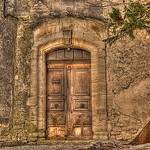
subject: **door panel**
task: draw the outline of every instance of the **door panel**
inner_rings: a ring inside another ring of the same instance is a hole
[[[58,140],[66,139],[65,138],[65,126],[60,127],[62,126],[56,127],[51,127],[47,126],[47,139]]]
[[[86,113],[85,114],[81,112],[76,113],[72,114],[72,121],[73,125],[91,125],[91,115]]]
[[[74,80],[73,84],[74,83],[73,87],[74,89],[74,95],[89,95],[90,89],[90,83],[86,81],[89,81],[89,75],[88,77],[89,73],[89,70],[87,69],[81,69],[83,68],[79,69],[81,68],[73,70],[73,74],[72,74],[74,78],[73,80]]]
[[[91,106],[90,82],[90,64],[86,63],[82,64],[81,62],[76,62],[71,64],[65,61],[64,62],[60,62],[57,64],[53,63],[47,65],[47,134],[47,139],[91,139],[92,137],[92,127]]]
[[[88,110],[86,111],[90,110],[90,105],[89,100],[79,100],[75,99],[73,102],[73,111],[79,111]]]
[[[64,69],[49,69],[48,72],[48,82],[49,84],[47,88],[48,90],[48,95],[54,95],[52,94],[56,95],[55,94],[63,95],[64,91],[63,82],[64,84]]]
[[[47,124],[50,125],[56,126],[61,125],[65,125],[66,123],[66,118],[65,113],[56,112],[54,113],[48,113],[47,116],[48,117]]]
[[[90,60],[91,56],[89,52],[82,50],[78,49],[77,51],[77,49],[73,49],[71,48],[68,52],[68,49],[62,49],[56,50],[52,52],[47,54],[46,57],[47,60],[80,60],[78,59],[86,60]]]
[[[47,139],[65,139],[66,131],[66,110],[65,105],[66,99],[65,88],[66,90],[65,83],[65,65],[49,65],[47,68],[47,129],[46,136],[47,134]]]
[[[55,111],[59,111],[58,110],[60,111],[61,109],[63,112],[64,108],[64,100],[49,100],[47,103],[48,109]]]
[[[73,139],[91,139],[92,137],[92,126],[91,111],[91,107],[90,88],[90,64],[73,64],[69,67],[71,67],[70,84],[71,84],[70,95],[70,99],[69,99],[71,110],[69,114],[70,116],[70,128],[72,132],[70,136]],[[88,132],[86,134],[86,132],[88,128]]]

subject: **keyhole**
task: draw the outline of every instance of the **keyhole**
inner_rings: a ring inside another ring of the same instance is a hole
[[[56,109],[60,106],[57,104],[54,105],[55,109]]]
[[[85,108],[85,104],[82,103],[80,106],[81,108]]]

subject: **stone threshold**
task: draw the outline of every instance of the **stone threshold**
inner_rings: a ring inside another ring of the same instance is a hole
[[[91,145],[95,143],[101,143],[101,146],[106,147],[104,146],[108,147],[106,146],[113,147],[115,144],[115,142],[107,140],[38,140],[36,141],[29,142],[27,141],[14,141],[0,142],[0,147],[12,147],[16,146],[31,145],[77,145],[84,146]]]

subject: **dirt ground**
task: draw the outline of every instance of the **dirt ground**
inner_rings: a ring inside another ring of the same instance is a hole
[[[20,146],[8,147],[4,147],[0,148],[0,150],[150,150],[150,143],[146,143],[148,144],[144,144],[135,146],[123,145],[119,145],[113,148],[105,147],[100,147],[102,148],[98,147],[100,148],[90,147],[91,146],[88,147],[76,145],[61,145],[63,144],[57,145],[36,145],[32,146],[34,145],[30,146],[29,145],[25,146]]]

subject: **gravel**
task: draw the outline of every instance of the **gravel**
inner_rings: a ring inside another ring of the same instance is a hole
[[[22,146],[6,147],[4,147],[0,148],[0,150],[82,150],[86,149],[86,147],[82,145],[83,146],[77,145],[65,145],[62,144],[58,145],[33,145],[29,146],[31,145]],[[103,147],[104,148],[93,149],[95,148],[91,149],[91,148],[87,150],[150,150],[150,143],[146,143],[148,144],[136,145],[138,146],[123,145],[121,146],[119,145],[113,148]]]
[[[38,146],[20,146],[10,147],[6,147],[0,148],[0,150],[78,150],[82,147],[81,146],[69,145],[53,145],[55,146],[47,145],[40,145]]]

